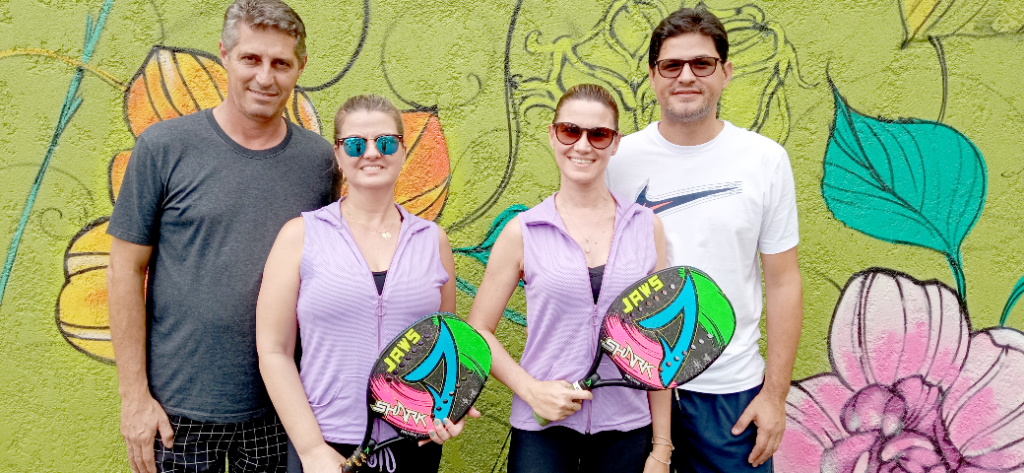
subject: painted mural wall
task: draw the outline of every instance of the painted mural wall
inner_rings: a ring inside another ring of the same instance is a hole
[[[797,185],[806,315],[789,402],[787,435],[775,463],[781,472],[921,471],[997,472],[1024,470],[1024,308],[1015,304],[1024,292],[1024,5],[1016,0],[712,1],[706,3],[729,28],[736,74],[722,102],[721,117],[780,141],[790,153]],[[226,79],[215,53],[225,1],[109,0],[36,1],[6,0],[0,4],[0,247],[4,252],[0,290],[0,471],[129,471],[118,429],[119,401],[107,325],[105,276],[110,240],[104,232],[135,137],[152,123],[214,106],[222,100]],[[287,118],[329,137],[334,109],[353,93],[382,93],[404,109],[412,153],[399,184],[399,198],[407,208],[446,227],[456,250],[460,315],[467,313],[497,232],[517,213],[549,196],[559,181],[544,131],[560,93],[577,82],[597,82],[614,90],[621,109],[620,128],[631,133],[659,117],[646,74],[647,41],[654,24],[682,3],[658,0],[317,2],[293,0],[309,31],[310,62],[288,107]],[[444,472],[504,471],[510,391],[492,381],[477,405],[485,415],[445,449]],[[525,306],[518,290],[498,331],[515,351],[523,348]]]

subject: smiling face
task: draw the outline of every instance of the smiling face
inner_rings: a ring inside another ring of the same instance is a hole
[[[611,145],[604,149],[593,148],[586,133],[570,146],[561,143],[556,136],[554,127],[552,124],[549,128],[549,141],[554,151],[556,163],[563,178],[582,184],[589,184],[597,180],[603,181],[605,169],[611,156],[616,152],[620,137],[616,136]],[[558,123],[572,123],[584,128],[604,127],[617,129],[613,111],[605,104],[587,99],[572,99],[563,103],[555,119]]]
[[[715,113],[722,92],[732,77],[732,62],[719,62],[713,74],[705,77],[696,77],[689,66],[685,66],[679,76],[674,78],[665,78],[655,68],[649,69],[649,78],[661,110],[662,120],[680,123],[693,123],[717,119]],[[720,58],[712,38],[698,33],[687,33],[666,39],[662,44],[658,59],[691,59],[699,57],[709,57]]]
[[[234,47],[228,52],[221,43],[220,50],[221,60],[227,72],[228,78],[228,91],[225,103],[253,121],[267,122],[281,116],[288,98],[292,94],[304,64],[295,54],[295,38],[281,31],[271,28],[253,28],[246,24],[237,24],[238,40]]]
[[[374,189],[389,188],[393,191],[396,182],[404,164],[407,150],[404,145],[399,145],[395,153],[386,156],[381,154],[374,141],[377,136],[399,134],[395,118],[385,112],[358,110],[345,115],[338,134],[339,139],[358,137],[367,139],[364,154],[359,157],[348,156],[342,144],[336,144],[334,148],[336,159],[350,189]]]

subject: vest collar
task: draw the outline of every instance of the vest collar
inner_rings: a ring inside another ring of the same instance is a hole
[[[340,209],[340,202],[347,198],[343,196],[337,201],[323,208],[316,212],[316,217],[321,220],[339,229],[348,227],[343,220]],[[394,204],[402,216],[402,222],[399,234],[410,233],[408,234],[416,233],[424,229],[429,227],[429,222],[408,212],[404,207],[398,204]]]
[[[565,226],[561,217],[558,213],[555,203],[557,192],[547,198],[528,212],[521,213],[519,218],[523,219],[525,224],[529,226],[538,225],[547,225],[555,227],[567,233]],[[616,227],[627,222],[635,215],[640,212],[640,208],[635,204],[616,192],[610,191],[611,195],[616,203],[616,210],[615,223]]]

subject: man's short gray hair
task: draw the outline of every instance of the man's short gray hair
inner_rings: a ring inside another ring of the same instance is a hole
[[[304,24],[298,14],[284,2],[279,0],[236,0],[226,9],[221,39],[225,49],[231,51],[238,43],[238,23],[241,22],[254,29],[260,29],[273,28],[295,38],[295,54],[301,63],[306,57],[305,39],[306,35]]]

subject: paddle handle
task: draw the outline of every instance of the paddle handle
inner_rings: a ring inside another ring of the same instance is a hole
[[[595,372],[594,374],[584,379],[574,382],[571,386],[576,390],[591,390],[591,386],[595,383],[600,380],[600,376]],[[541,417],[535,412],[533,412],[533,416],[536,422],[541,426],[547,426],[551,421]]]
[[[341,465],[341,471],[344,473],[352,473],[356,472],[358,468],[362,466],[365,461],[367,460],[367,456],[362,452],[358,451],[351,456],[346,462]]]
[[[377,444],[372,438],[363,441],[365,446],[359,446],[345,462],[341,464],[341,471],[344,473],[353,473],[359,471],[372,454],[379,448]]]

